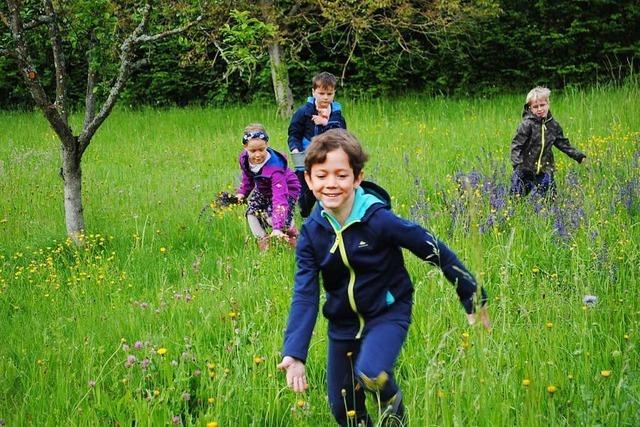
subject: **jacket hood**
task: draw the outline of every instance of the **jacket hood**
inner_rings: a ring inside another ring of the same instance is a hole
[[[285,168],[288,166],[288,162],[286,156],[270,147],[266,147],[271,156],[265,165],[267,164],[280,166]],[[240,155],[240,162],[248,168],[249,166],[248,154],[246,150],[243,150]]]
[[[351,212],[345,223],[346,224],[365,221],[377,210],[382,208],[391,209],[391,201],[388,193],[383,188],[372,182],[368,181],[362,181],[361,185],[355,190],[354,204]],[[341,227],[338,222],[331,214],[324,210],[320,203],[317,203],[310,216],[310,219],[315,221],[327,229],[340,229]]]
[[[338,102],[334,100],[331,104],[331,108],[332,112],[341,110],[341,104]],[[315,99],[313,96],[309,96],[307,99],[307,103],[309,103],[313,105],[315,110]]]

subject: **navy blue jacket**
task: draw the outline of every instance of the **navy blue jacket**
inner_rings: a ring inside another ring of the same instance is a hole
[[[298,109],[292,117],[288,130],[288,144],[290,151],[297,149],[300,153],[306,149],[313,137],[333,128],[339,128],[346,129],[347,125],[341,111],[341,105],[334,100],[331,105],[331,112],[326,126],[321,125],[317,125],[312,121],[312,116],[318,114],[315,103],[315,97],[308,97],[307,102]]]
[[[296,248],[296,268],[294,290],[284,342],[283,355],[305,361],[309,344],[319,308],[320,276],[326,295],[322,313],[329,321],[329,336],[333,339],[359,339],[367,323],[394,309],[394,304],[401,302],[411,304],[414,289],[403,259],[401,248],[406,248],[420,258],[441,268],[446,278],[455,285],[460,299],[467,313],[474,311],[472,299],[476,288],[475,280],[450,249],[421,226],[396,216],[391,210],[388,202],[379,198],[361,187],[356,190],[353,210],[343,227],[318,203],[301,229]]]

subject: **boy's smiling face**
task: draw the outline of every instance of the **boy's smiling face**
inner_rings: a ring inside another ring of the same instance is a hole
[[[334,100],[335,92],[335,88],[331,87],[323,86],[319,86],[312,90],[312,94],[316,101],[317,107],[323,109],[327,109]]]
[[[532,113],[538,117],[542,118],[546,118],[549,110],[549,101],[544,98],[538,98],[530,101],[529,108]]]
[[[324,209],[330,213],[343,225],[352,210],[355,194],[355,190],[361,183],[363,176],[362,172],[356,177],[350,164],[348,155],[342,148],[327,152],[325,162],[312,165],[310,171],[305,173],[305,179],[309,187],[313,192],[314,196],[320,201]]]

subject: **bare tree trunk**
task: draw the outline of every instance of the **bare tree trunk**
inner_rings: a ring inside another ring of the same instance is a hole
[[[281,117],[289,117],[293,111],[293,96],[290,88],[288,72],[285,61],[283,63],[284,52],[282,46],[277,43],[273,43],[268,46],[268,50],[270,58],[270,65],[274,92],[279,113]]]
[[[67,234],[76,244],[82,244],[82,236],[85,228],[82,199],[82,181],[81,158],[77,150],[68,148],[72,144],[63,144],[61,152],[62,162],[62,168],[61,173],[64,184],[64,198],[65,218]]]

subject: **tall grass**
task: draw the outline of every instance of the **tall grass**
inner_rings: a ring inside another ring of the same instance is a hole
[[[241,207],[214,212],[206,207],[217,191],[233,189],[238,180],[237,158],[243,126],[254,121],[265,123],[274,147],[286,153],[287,120],[278,119],[272,110],[251,106],[241,109],[117,110],[98,133],[83,160],[83,189],[87,230],[86,243],[78,249],[65,240],[58,146],[55,136],[38,113],[0,113],[0,357],[0,419],[8,425],[208,425],[330,425],[332,421],[325,396],[326,321],[319,319],[309,356],[310,392],[297,396],[286,389],[282,375],[276,369],[290,298],[294,265],[292,252],[283,246],[260,254],[249,236]],[[396,369],[413,425],[640,425],[639,333],[640,219],[640,88],[633,82],[621,87],[601,87],[552,95],[551,108],[573,144],[589,155],[584,168],[557,151],[559,197],[555,203],[511,200],[505,193],[509,180],[508,146],[518,124],[525,94],[458,100],[413,97],[352,103],[342,98],[349,127],[361,140],[372,157],[364,172],[392,193],[394,210],[425,225],[459,254],[490,292],[493,333],[468,327],[452,288],[437,271],[407,253],[407,262],[416,286],[414,321]],[[596,305],[583,304],[584,295],[597,295]]]

